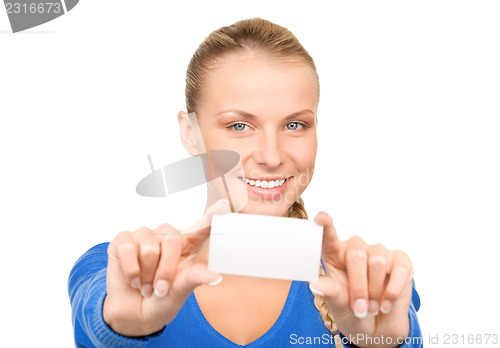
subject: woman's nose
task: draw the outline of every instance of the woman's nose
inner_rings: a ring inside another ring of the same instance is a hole
[[[266,134],[268,135],[263,135],[259,141],[258,147],[254,154],[256,162],[260,165],[266,166],[271,168],[275,168],[280,166],[284,162],[285,154],[281,148],[279,139],[278,135],[274,134]]]

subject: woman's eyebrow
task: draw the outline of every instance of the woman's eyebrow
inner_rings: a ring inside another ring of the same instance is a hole
[[[242,111],[238,110],[227,110],[218,113],[214,116],[218,116],[224,114],[235,114],[241,117],[251,120],[253,120],[257,118],[256,116],[247,112]],[[291,114],[285,117],[284,116],[284,120],[290,120],[307,114],[311,114],[314,115],[313,111],[309,109],[306,109],[299,111]]]
[[[253,120],[257,117],[247,112],[246,112],[238,110],[225,110],[227,111],[223,111],[216,114],[215,116],[218,116],[224,114],[235,114],[242,117],[251,120]]]
[[[298,117],[303,116],[307,114],[310,114],[314,116],[314,112],[312,110],[308,109],[305,109],[291,114],[290,115],[285,117],[284,120],[290,120]]]

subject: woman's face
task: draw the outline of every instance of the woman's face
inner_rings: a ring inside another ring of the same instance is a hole
[[[317,149],[316,116],[318,100],[318,87],[313,70],[304,62],[285,60],[251,52],[242,54],[233,54],[224,58],[208,76],[202,98],[198,105],[197,118],[207,150],[221,149],[236,151],[240,156],[243,170],[235,170],[225,176],[233,204],[239,212],[265,215],[286,216],[288,209],[307,187],[312,177]],[[209,201],[224,197],[224,189],[219,182],[219,195],[209,190]]]

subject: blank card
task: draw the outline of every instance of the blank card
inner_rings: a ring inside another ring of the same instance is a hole
[[[237,213],[213,214],[209,248],[208,269],[215,272],[240,275],[292,280],[309,281],[318,281],[323,231],[323,226],[309,220],[281,217]]]

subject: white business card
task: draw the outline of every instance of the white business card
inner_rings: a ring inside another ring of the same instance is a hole
[[[228,213],[219,215],[213,215],[209,247],[208,269],[215,272],[239,275],[291,280],[310,281],[318,280],[322,244],[323,226],[309,220],[281,217],[236,213]]]

